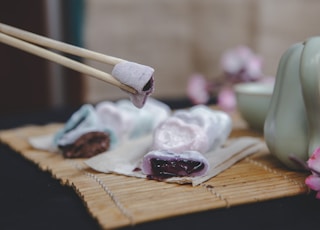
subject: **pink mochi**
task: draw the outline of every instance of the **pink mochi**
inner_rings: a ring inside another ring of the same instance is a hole
[[[188,123],[183,120],[173,116],[169,118],[162,123],[158,127],[154,132],[154,136],[153,149],[158,150],[169,150],[177,153],[189,150],[197,151],[203,153],[208,149],[209,145],[207,136],[203,129],[199,126],[191,123]]]

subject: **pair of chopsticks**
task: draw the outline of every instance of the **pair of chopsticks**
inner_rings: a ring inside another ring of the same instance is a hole
[[[0,42],[10,46],[14,47],[59,64],[87,75],[91,76],[108,83],[120,88],[128,92],[135,94],[137,93],[136,90],[122,83],[116,79],[111,75],[107,73],[84,64],[71,59],[64,56],[51,51],[44,48],[45,47],[53,49],[84,58],[104,63],[111,65],[115,65],[125,60],[119,58],[106,55],[96,52],[75,46],[68,44],[42,36],[23,30],[1,23],[0,24]]]

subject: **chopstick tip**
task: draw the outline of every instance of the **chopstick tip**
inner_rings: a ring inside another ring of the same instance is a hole
[[[135,95],[136,94],[138,93],[137,90],[125,84],[121,83],[120,88],[123,90]]]

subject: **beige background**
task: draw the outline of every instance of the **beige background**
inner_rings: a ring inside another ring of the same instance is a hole
[[[307,38],[319,34],[320,8],[320,1],[316,0],[107,0],[87,0],[85,27],[85,46],[90,49],[107,54],[154,67],[156,71],[156,89],[153,95],[158,98],[181,98],[186,96],[185,90],[188,77],[195,72],[199,72],[212,80],[220,74],[219,60],[223,51],[238,45],[247,45],[264,58],[264,74],[269,75],[275,75],[280,57],[291,44],[302,41]],[[85,101],[93,103],[103,100],[111,100],[126,97],[124,93],[112,86],[107,85],[97,80],[87,78]],[[110,67],[97,63],[89,63],[103,70],[110,72]]]

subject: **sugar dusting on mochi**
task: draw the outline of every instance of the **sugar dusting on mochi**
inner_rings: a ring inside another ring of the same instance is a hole
[[[129,86],[133,88],[137,91],[137,94],[130,93],[130,99],[135,106],[141,109],[144,105],[148,96],[153,92],[154,88],[154,69],[148,66],[139,64],[134,62],[122,61],[114,66],[112,72],[112,76],[114,77],[122,83]]]
[[[164,103],[153,98],[149,97],[146,101],[144,107],[140,109],[134,106],[129,100],[125,99],[120,100],[116,102],[111,102],[107,101],[98,103],[96,106],[96,112],[100,120],[101,125],[113,131],[115,135],[117,142],[121,142],[125,141],[129,139],[138,138],[142,136],[150,133],[163,121],[170,116],[171,110],[169,106]]]
[[[183,120],[177,117],[173,116],[164,121],[161,125],[155,129],[154,134],[153,145],[153,149],[160,150],[164,149],[169,150],[175,152],[181,152],[189,150],[194,150],[202,152],[205,152],[208,148],[209,143],[209,139],[206,135],[202,128],[197,125],[190,123],[188,123]]]
[[[224,112],[211,109],[203,105],[198,105],[188,109],[176,110],[171,117],[168,118],[164,121],[155,129],[154,134],[153,149],[164,149],[176,152],[180,152],[188,150],[194,150],[203,153],[221,146],[227,139],[232,129],[232,121],[229,115]]]

